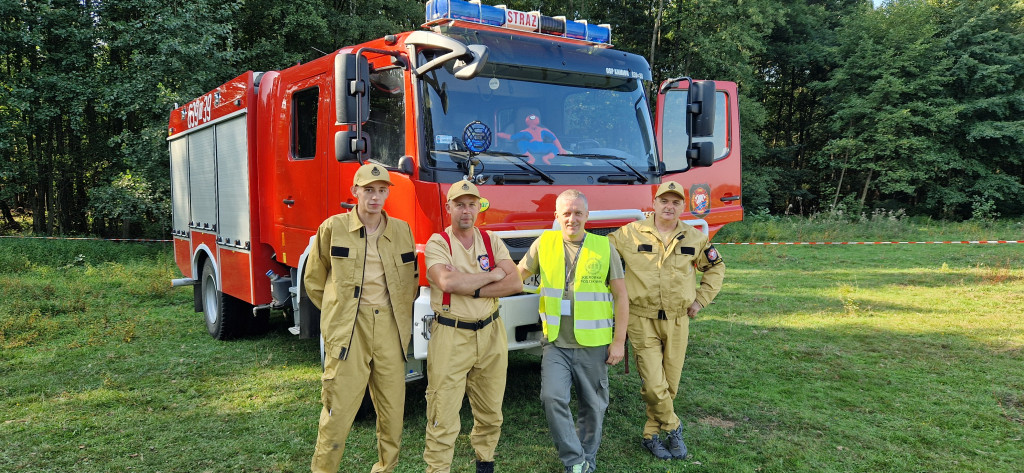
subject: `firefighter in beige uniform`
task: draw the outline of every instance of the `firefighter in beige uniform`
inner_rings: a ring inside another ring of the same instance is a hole
[[[368,385],[377,416],[378,461],[372,466],[371,472],[389,472],[394,470],[398,459],[404,414],[406,348],[410,342],[412,305],[418,288],[418,276],[414,243],[409,225],[404,221],[387,216],[383,209],[391,184],[387,170],[378,164],[365,164],[356,171],[351,192],[358,200],[354,211],[329,217],[320,226],[311,247],[305,269],[304,284],[311,301],[321,309],[320,327],[324,342],[325,362],[322,380],[322,403],[316,447],[311,466],[311,472],[337,472],[343,455],[346,440]]]
[[[608,235],[624,260],[626,283],[630,301],[629,338],[634,350],[642,383],[641,394],[646,404],[647,419],[640,443],[658,459],[685,458],[687,451],[682,435],[682,423],[673,410],[687,346],[689,320],[713,300],[720,290],[726,268],[721,257],[704,234],[679,220],[686,202],[682,186],[671,180],[658,187],[653,204],[654,214],[645,220],[631,223]],[[697,289],[695,268],[704,273]],[[659,434],[667,431],[667,449]]]
[[[431,285],[431,306],[435,314],[429,344],[427,363],[427,419],[424,458],[429,473],[450,471],[455,443],[461,424],[459,414],[464,396],[468,395],[474,419],[470,442],[475,451],[477,473],[491,473],[494,468],[494,454],[503,420],[501,408],[505,389],[508,354],[506,329],[497,313],[499,297],[519,293],[523,287],[515,266],[506,247],[499,238],[481,232],[474,225],[480,210],[480,197],[477,187],[468,181],[461,181],[452,185],[447,194],[446,209],[453,223],[440,234],[435,234],[427,242],[425,252],[428,279]]]

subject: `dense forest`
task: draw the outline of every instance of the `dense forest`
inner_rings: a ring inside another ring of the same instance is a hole
[[[488,3],[611,24],[615,47],[647,56],[656,81],[681,75],[735,81],[740,85],[744,162],[744,204],[748,212],[764,214],[838,212],[856,214],[878,208],[945,219],[1019,217],[1024,210],[1024,0],[891,0],[876,8],[870,0],[573,0],[561,2],[484,0]],[[0,226],[15,232],[28,220],[35,234],[91,234],[111,236],[165,236],[169,227],[169,180],[166,126],[173,103],[185,103],[246,70],[273,70],[308,61],[343,46],[418,27],[423,21],[424,3],[412,0],[0,0]]]

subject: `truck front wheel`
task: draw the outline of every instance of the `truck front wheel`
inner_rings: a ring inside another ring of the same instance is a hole
[[[248,304],[229,295],[222,293],[218,285],[213,263],[208,259],[204,262],[201,284],[202,304],[205,322],[210,335],[217,340],[227,340],[238,334],[240,326],[244,319],[242,316]]]

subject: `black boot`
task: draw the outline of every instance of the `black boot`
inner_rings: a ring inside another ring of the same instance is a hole
[[[488,462],[484,462],[477,460],[476,465],[476,473],[494,473],[494,461]]]

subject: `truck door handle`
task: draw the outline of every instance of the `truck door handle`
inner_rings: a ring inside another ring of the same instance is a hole
[[[728,196],[720,198],[720,201],[725,202],[731,202],[736,201],[741,199],[741,197],[739,196]]]
[[[288,205],[292,205],[296,202],[292,199],[284,199],[283,202],[284,204]]]

